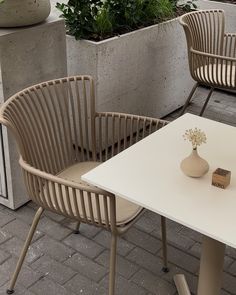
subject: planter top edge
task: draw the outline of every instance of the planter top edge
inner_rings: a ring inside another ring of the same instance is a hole
[[[60,23],[64,25],[64,21],[63,19],[59,19],[52,16],[49,16],[47,19],[37,24],[27,26],[17,27],[8,27],[10,28],[4,27],[0,27],[0,37],[6,35],[17,33],[25,31],[34,30],[42,28],[46,26],[51,26],[51,25]]]
[[[142,28],[136,30],[123,34],[109,38],[99,41],[95,41],[84,39],[78,40],[76,41],[80,41],[95,45],[97,45],[105,43],[109,41],[117,40],[121,38],[124,38],[129,35],[132,35],[138,32],[149,30],[156,27],[166,24],[174,22],[180,18],[178,17],[176,17],[170,20],[165,21],[161,23],[156,24]],[[67,37],[74,39],[75,39],[75,37],[67,34]]]

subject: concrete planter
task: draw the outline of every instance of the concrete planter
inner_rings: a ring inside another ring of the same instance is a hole
[[[161,117],[173,111],[182,105],[192,86],[193,82],[189,74],[185,41],[185,37],[182,29],[178,22],[178,18],[164,23],[145,28],[126,34],[99,42],[95,42],[84,40],[76,41],[72,36],[67,36],[68,72],[71,75],[84,74],[89,74],[94,77],[96,84],[97,106],[99,110],[128,112],[146,116]]]
[[[84,40],[76,41],[72,36],[67,36],[68,73],[71,75],[84,74],[90,74],[94,77],[96,84],[97,105],[99,110],[128,112],[156,117],[162,117],[175,110],[183,104],[191,89],[194,83],[189,73],[186,46],[186,39],[182,28],[178,23],[178,18],[164,23],[142,29],[126,34],[99,42],[95,42]],[[235,31],[236,25],[236,5],[226,4],[218,2],[201,0],[196,2],[200,9],[205,9],[216,8],[225,10],[227,19],[226,26],[227,31],[231,32]]]
[[[9,29],[0,29],[0,104],[4,103],[7,99],[15,93],[27,87],[50,79],[62,77],[67,75],[66,60],[66,46],[64,21],[50,16],[47,21],[38,25],[25,28]],[[19,165],[19,155],[14,138],[11,133],[4,126],[0,126],[0,203],[12,209],[15,209],[21,206],[29,200],[23,182],[21,169]]]

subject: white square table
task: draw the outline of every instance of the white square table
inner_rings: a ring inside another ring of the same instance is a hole
[[[127,199],[148,209],[199,232],[204,235],[202,247],[198,288],[198,295],[220,295],[223,262],[226,243],[236,249],[236,128],[217,122],[190,114],[185,114],[126,150],[82,176],[84,181]],[[191,144],[183,140],[183,135],[186,129],[198,127],[207,134],[207,143],[198,148],[199,155],[208,161],[210,169],[206,175],[200,178],[193,178],[185,176],[180,169],[180,163],[182,159],[189,155],[192,149]],[[212,173],[218,167],[231,171],[231,184],[225,189],[221,189],[211,185]],[[181,282],[181,277],[176,276],[175,280],[180,295],[190,293],[183,279]]]

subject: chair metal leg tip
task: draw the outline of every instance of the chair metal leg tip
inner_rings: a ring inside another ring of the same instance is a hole
[[[169,268],[167,267],[163,267],[162,270],[164,273],[168,273],[169,272]]]
[[[6,292],[6,294],[13,294],[14,292],[14,290],[7,289]]]

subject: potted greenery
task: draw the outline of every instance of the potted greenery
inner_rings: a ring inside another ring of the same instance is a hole
[[[47,18],[50,13],[51,6],[50,5],[50,0],[0,0],[0,27],[17,27],[21,26],[32,25],[41,22]]]
[[[68,3],[58,3],[57,8],[61,11],[66,24],[67,32],[68,74],[90,74],[95,78],[98,109],[103,110],[113,110],[130,112],[159,117],[171,112],[182,104],[192,85],[192,81],[189,75],[185,39],[182,29],[178,24],[177,15],[181,12],[189,11],[194,8],[193,2],[188,2],[186,6],[179,7],[176,0],[69,0]]]
[[[114,36],[122,34],[158,23],[165,21],[183,13],[197,8],[196,4],[191,1],[183,4],[178,4],[178,0],[69,0],[67,4],[63,3],[57,3],[56,7],[63,13],[62,16],[65,20],[67,32],[77,39],[87,39],[96,41],[100,41]]]

